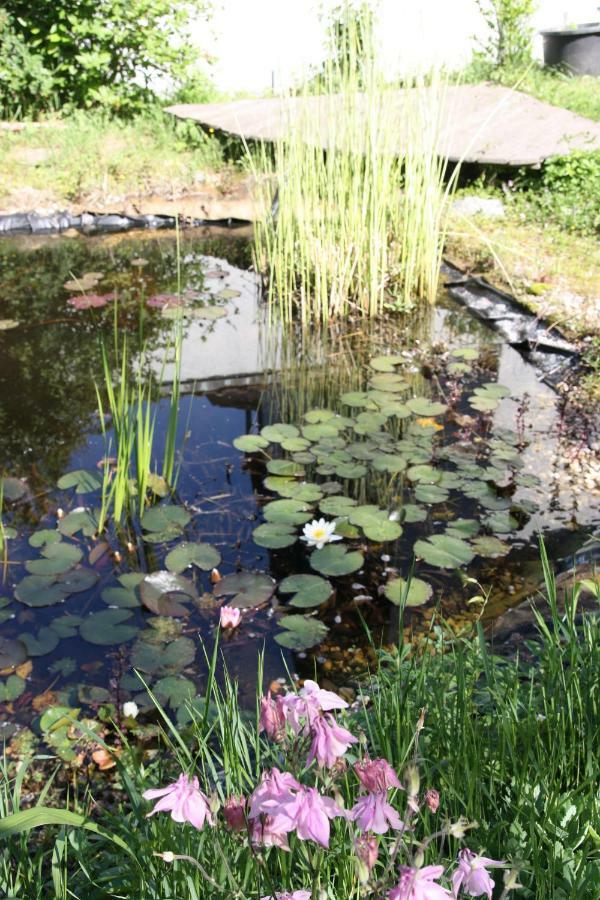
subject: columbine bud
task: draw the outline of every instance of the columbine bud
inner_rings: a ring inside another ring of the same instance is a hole
[[[221,807],[221,804],[217,794],[213,792],[210,796],[208,805],[211,812],[215,815],[217,814]]]
[[[439,807],[440,799],[438,791],[434,789],[429,789],[425,794],[425,802],[429,809],[432,813],[436,813]]]
[[[405,771],[406,788],[407,792],[407,805],[414,813],[419,811],[418,797],[420,785],[420,778],[418,770],[415,765],[408,765]]]
[[[246,803],[246,798],[242,795],[235,795],[228,798],[222,808],[223,815],[229,828],[234,831],[243,831],[246,827],[245,813]]]
[[[475,827],[476,823],[470,824],[465,817],[460,817],[457,821],[448,824],[447,828],[448,834],[461,841],[469,828]]]
[[[259,732],[264,730],[269,738],[279,744],[285,738],[285,716],[282,702],[282,698],[273,699],[270,690],[266,697],[261,698],[260,705]]]
[[[373,836],[363,834],[354,841],[354,847],[357,859],[359,881],[363,884],[367,884],[371,872],[378,858],[378,840]]]

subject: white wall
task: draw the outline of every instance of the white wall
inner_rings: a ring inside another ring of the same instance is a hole
[[[310,65],[318,63],[323,51],[323,28],[319,18],[319,8],[329,8],[336,0],[216,0],[212,28],[214,38],[207,47],[206,25],[197,28],[198,41],[215,59],[214,74],[218,88],[230,92],[257,92],[269,88],[274,80],[276,88],[288,85]],[[391,68],[442,58],[446,64],[457,67],[469,61],[475,42],[474,37],[485,33],[475,0],[379,0],[382,46],[384,57]],[[536,29],[599,20],[599,0],[540,0],[532,23]],[[541,38],[536,38],[535,54],[541,56]]]

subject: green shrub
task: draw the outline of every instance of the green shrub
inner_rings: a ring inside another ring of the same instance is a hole
[[[526,215],[553,221],[567,230],[592,234],[600,230],[600,152],[575,151],[567,156],[553,158],[546,161],[539,173],[523,169],[517,183],[526,205],[525,209]]]
[[[533,31],[530,24],[530,19],[537,6],[537,0],[476,0],[477,6],[485,21],[488,31],[486,38],[482,43],[482,52],[478,55],[500,67],[528,62],[531,58],[531,43]]]
[[[51,72],[46,68],[42,56],[27,45],[23,38],[14,29],[12,20],[5,11],[0,10],[0,116],[7,118],[27,116],[42,109],[51,108],[55,102],[54,91],[54,80]]]

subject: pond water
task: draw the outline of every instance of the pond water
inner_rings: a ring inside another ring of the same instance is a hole
[[[516,352],[448,297],[409,319],[350,324],[324,335],[270,327],[244,233],[184,231],[179,252],[174,234],[92,238],[24,239],[0,243],[0,475],[4,474],[2,514],[5,535],[0,602],[0,711],[5,735],[30,722],[52,733],[43,711],[49,706],[88,709],[133,698],[144,711],[152,705],[133,667],[180,721],[187,720],[189,699],[201,698],[223,599],[243,608],[241,626],[221,636],[223,659],[249,701],[254,695],[258,650],[264,649],[265,682],[297,672],[348,686],[369,661],[365,622],[377,643],[392,644],[399,640],[399,605],[406,604],[403,625],[406,638],[426,632],[441,615],[458,632],[481,610],[474,596],[490,592],[484,616],[494,616],[538,585],[537,535],[544,534],[550,556],[566,567],[600,523],[600,501],[564,475],[564,460],[576,451],[563,430],[555,396]],[[186,303],[181,361],[181,399],[177,430],[177,484],[173,495],[157,495],[140,522],[95,533],[103,462],[116,448],[111,420],[99,414],[97,388],[103,396],[102,346],[112,346],[115,322],[129,341],[129,370],[144,369],[156,382],[154,460],[159,471],[170,414],[170,386],[175,374],[172,310],[179,287]],[[313,552],[299,538],[306,523],[324,516],[345,538]],[[416,553],[415,578],[407,595],[405,583]],[[145,342],[144,359],[133,351]]]

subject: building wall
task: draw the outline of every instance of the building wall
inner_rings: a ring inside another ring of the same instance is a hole
[[[273,86],[282,87],[294,80],[309,66],[318,63],[323,51],[323,28],[319,18],[319,8],[331,7],[336,0],[217,0],[212,26],[214,38],[208,51],[216,58],[215,75],[218,87],[229,92],[261,91]],[[449,66],[460,67],[468,62],[479,38],[485,36],[485,28],[475,0],[380,0],[380,32],[384,57],[391,70],[441,59]],[[537,29],[600,20],[599,0],[540,0],[532,24]],[[198,40],[207,49],[205,25],[198,28]],[[541,58],[542,40],[536,35],[534,47],[536,55]]]

